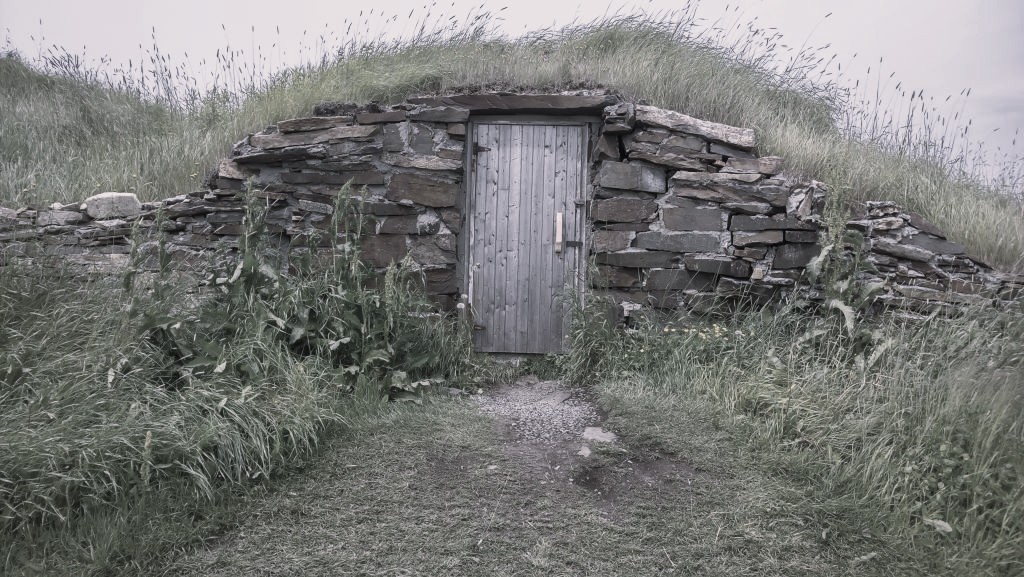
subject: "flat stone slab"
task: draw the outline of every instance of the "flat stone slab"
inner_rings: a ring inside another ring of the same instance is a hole
[[[640,163],[631,163],[603,161],[598,174],[599,185],[606,188],[643,191],[661,194],[666,191],[666,171],[662,168]]]
[[[449,181],[434,179],[416,174],[397,174],[392,177],[385,196],[387,200],[395,201],[408,200],[421,205],[432,207],[440,207],[455,206],[459,185]]]
[[[733,217],[730,222],[730,227],[731,231],[752,232],[782,230],[792,230],[813,231],[817,228],[811,223],[802,221],[794,217],[782,216],[774,217],[738,215]]]
[[[636,118],[638,122],[649,126],[662,127],[677,131],[700,136],[736,147],[744,149],[753,148],[756,144],[755,133],[753,129],[736,127],[702,120],[680,113],[645,105],[637,105],[636,110]]]
[[[106,192],[88,198],[83,202],[85,211],[93,220],[104,220],[138,216],[141,212],[141,204],[134,193]]]
[[[760,173],[766,175],[776,175],[782,171],[782,165],[783,161],[781,157],[773,156],[762,157],[750,159],[746,158],[730,158],[721,171],[725,173]]]
[[[379,126],[375,125],[362,126],[358,125],[351,126],[339,126],[327,129],[284,133],[283,132],[268,134],[263,133],[252,135],[249,140],[251,146],[265,150],[317,144],[328,142],[333,140],[369,138],[377,132]]]
[[[405,168],[414,168],[426,170],[456,170],[461,169],[462,165],[461,160],[441,158],[437,156],[421,155],[393,154],[385,154],[383,158],[383,162],[395,166]]]
[[[698,272],[744,278],[749,278],[751,272],[751,268],[749,264],[743,261],[724,256],[705,256],[687,255],[684,259],[686,268],[693,271]]]
[[[543,94],[491,94],[458,95],[427,97],[414,97],[406,99],[408,103],[434,107],[460,107],[470,111],[493,110],[528,113],[561,113],[568,114],[591,113],[600,113],[605,107],[619,103],[619,97],[609,94],[596,94],[592,95],[574,94],[561,95]]]
[[[470,111],[464,107],[458,106],[437,106],[435,107],[426,107],[413,110],[408,115],[410,119],[419,121],[432,122],[455,123],[466,122],[469,118]]]
[[[903,239],[903,243],[927,250],[938,254],[961,255],[966,252],[966,246],[949,241],[939,237],[924,233],[920,233],[911,237]]]
[[[652,251],[640,249],[629,249],[629,250],[612,253],[596,253],[596,263],[629,268],[669,268],[674,266],[682,256],[678,253],[666,251]]]
[[[616,442],[618,438],[613,432],[607,431],[600,427],[586,427],[582,435],[582,439],[590,441],[612,443]]]
[[[277,124],[279,131],[283,133],[321,130],[335,127],[341,125],[352,123],[352,116],[321,116],[319,117],[298,118],[279,121]]]
[[[659,208],[655,201],[635,198],[612,198],[610,199],[601,199],[594,201],[592,213],[593,220],[599,222],[629,222],[636,223],[653,218]]]
[[[389,111],[373,113],[371,112],[356,113],[356,121],[360,124],[373,124],[403,122],[407,116],[406,112],[402,110],[393,110]]]
[[[82,221],[83,217],[81,213],[77,211],[51,210],[49,211],[40,211],[37,217],[37,224],[40,226],[62,226],[76,224]]]
[[[694,272],[683,269],[652,269],[648,274],[645,285],[648,290],[688,290],[705,291],[715,288],[715,276],[711,274]]]
[[[592,234],[592,248],[593,252],[613,252],[625,249],[629,247],[634,233],[630,231],[597,230]]]
[[[777,247],[773,267],[778,269],[799,268],[807,266],[821,251],[821,247],[816,244],[788,244]]]
[[[721,234],[714,232],[674,232],[653,231],[637,233],[635,246],[639,248],[677,252],[716,252],[721,250]]]
[[[591,278],[592,285],[597,287],[618,288],[637,288],[640,284],[640,274],[638,269],[634,268],[628,268],[603,265],[597,265],[598,274]]]
[[[723,211],[714,209],[692,208],[664,208],[663,213],[663,221],[667,229],[678,231],[719,231],[724,229]]]
[[[878,252],[898,258],[922,262],[928,262],[936,255],[930,251],[923,248],[905,244],[900,244],[889,239],[878,238],[873,240],[872,251]]]

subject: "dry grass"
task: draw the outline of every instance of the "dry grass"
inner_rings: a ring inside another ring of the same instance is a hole
[[[638,499],[629,523],[609,528],[578,495],[557,499],[540,494],[506,460],[507,474],[488,477],[477,465],[501,458],[484,422],[456,406],[395,410],[374,422],[379,403],[332,394],[339,368],[318,358],[300,362],[268,339],[240,339],[225,352],[232,360],[257,361],[264,377],[248,383],[215,374],[183,391],[164,388],[154,348],[142,346],[118,288],[8,269],[0,279],[0,433],[7,443],[0,459],[0,487],[7,491],[0,521],[19,527],[4,534],[4,567],[107,571],[149,563],[155,554],[199,538],[220,523],[225,485],[263,476],[313,451],[328,424],[366,420],[300,498],[274,497],[288,515],[256,525],[265,537],[296,529],[295,549],[312,542],[323,546],[323,567],[342,561],[376,572],[391,562],[436,574],[517,572],[526,560],[534,574],[633,572],[645,564],[666,571],[679,560],[657,548],[688,555],[694,571],[713,573],[929,572],[1011,574],[1021,569],[1024,512],[1021,393],[1024,332],[1019,312],[975,311],[958,319],[932,319],[922,324],[890,321],[845,334],[838,324],[799,312],[739,318],[728,328],[665,333],[660,327],[625,336],[591,324],[578,331],[572,355],[559,364],[573,375],[599,367],[601,401],[620,415],[619,426],[634,438],[696,461],[751,448],[798,493],[733,466],[730,481],[707,491]],[[1007,268],[1020,267],[1024,234],[1017,164],[1002,173],[1011,194],[997,194],[980,182],[956,130],[937,132],[938,119],[915,121],[860,113],[859,96],[839,92],[825,79],[807,80],[819,55],[800,53],[783,73],[777,72],[774,38],[752,30],[744,44],[699,35],[685,12],[664,18],[622,17],[508,40],[489,33],[486,13],[460,28],[424,29],[402,42],[349,38],[311,65],[269,77],[245,72],[234,51],[223,54],[224,80],[211,91],[198,90],[154,50],[152,81],[101,75],[55,53],[40,72],[16,58],[0,58],[0,201],[4,206],[77,200],[103,190],[129,190],[151,199],[194,189],[236,139],[278,119],[305,115],[322,99],[383,102],[470,85],[569,87],[601,85],[706,119],[757,128],[763,152],[787,157],[789,170],[823,180],[845,199],[890,198],[926,215],[984,258]],[[296,519],[312,508],[350,536],[353,547],[341,549],[335,533],[308,534]],[[288,559],[240,558],[223,548],[213,555],[217,571]],[[845,564],[876,551],[885,560],[906,552],[906,565]],[[457,342],[419,339],[454,363],[462,353]],[[186,502],[212,502],[210,520],[190,518]],[[428,462],[437,457],[470,469],[437,471]],[[908,110],[919,120],[930,105],[910,96]],[[168,314],[181,308],[171,296],[151,309]],[[769,497],[780,499],[774,510],[755,503]],[[719,526],[718,506],[730,512]]]
[[[1020,311],[973,311],[962,318],[934,318],[923,321],[891,319],[863,323],[850,333],[839,319],[813,317],[792,310],[741,315],[721,324],[653,324],[633,334],[604,333],[592,324],[582,324],[568,366],[574,358],[605,376],[599,389],[626,407],[644,403],[668,406],[700,397],[746,425],[745,434],[765,463],[807,489],[803,515],[852,530],[864,529],[894,547],[908,548],[912,566],[929,574],[1012,575],[1024,570],[1024,488],[1024,389],[1024,317]],[[634,410],[638,430],[662,430],[664,418]]]
[[[234,575],[245,573],[324,575],[350,574],[463,575],[661,575],[680,574],[725,575],[803,575],[842,574],[860,539],[822,546],[815,537],[818,529],[799,526],[779,485],[749,467],[746,457],[735,457],[737,448],[711,428],[688,427],[706,447],[720,451],[711,473],[703,472],[691,482],[679,481],[622,495],[613,516],[603,515],[600,498],[584,488],[539,477],[520,456],[504,449],[493,424],[465,401],[436,400],[421,408],[395,407],[374,423],[351,429],[333,445],[322,461],[254,507],[245,522],[203,551],[180,556],[170,568],[157,569],[154,574],[193,575]],[[638,444],[598,468],[629,457],[642,459],[649,448]],[[677,405],[676,418],[699,415],[706,407]],[[668,442],[661,448],[684,450]]]
[[[752,27],[740,41],[727,42],[725,32],[700,30],[685,10],[660,16],[625,16],[507,39],[491,32],[491,14],[481,13],[459,27],[422,28],[411,38],[395,41],[350,34],[329,50],[329,39],[321,39],[321,57],[313,64],[267,76],[257,54],[247,64],[235,50],[221,55],[222,74],[213,89],[205,89],[154,49],[149,69],[106,77],[81,67],[76,59],[50,56],[47,77],[12,58],[0,59],[0,165],[8,176],[0,181],[0,198],[7,204],[78,200],[91,193],[107,190],[134,191],[146,198],[165,197],[197,188],[205,174],[237,139],[280,119],[306,115],[323,99],[396,102],[413,93],[440,91],[471,84],[528,87],[608,86],[622,94],[713,121],[757,128],[763,153],[785,156],[789,170],[823,181],[852,201],[890,198],[930,218],[984,258],[1008,269],[1019,266],[1024,244],[1019,164],[1008,163],[996,178],[1005,194],[994,193],[983,182],[983,160],[970,156],[970,143],[950,120],[930,114],[933,103],[900,95],[872,94],[870,98],[839,90],[830,81],[829,57],[811,49],[798,54],[782,69],[777,36]],[[884,101],[909,111],[900,119],[880,105]],[[446,21],[426,15],[425,23]]]

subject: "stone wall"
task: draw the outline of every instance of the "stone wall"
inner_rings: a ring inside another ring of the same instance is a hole
[[[919,215],[905,212],[893,202],[867,202],[863,218],[847,221],[847,229],[862,232],[866,240],[866,265],[857,275],[857,281],[879,286],[880,290],[874,301],[881,306],[923,312],[953,309],[959,305],[986,304],[1000,305],[1019,300],[1024,296],[1024,275],[1000,273],[971,254],[965,246],[948,240],[945,233]]]
[[[458,265],[463,216],[465,141],[470,115],[534,113],[586,116],[594,121],[590,148],[589,213],[592,226],[589,252],[598,267],[590,279],[592,288],[629,307],[679,308],[699,312],[743,301],[762,303],[784,299],[796,291],[815,297],[802,271],[821,250],[822,212],[826,195],[823,185],[786,176],[782,158],[757,156],[754,131],[702,121],[679,113],[627,102],[605,92],[531,95],[485,94],[416,98],[389,108],[334,103],[319,106],[314,117],[286,120],[241,140],[208,178],[208,190],[143,204],[129,194],[105,193],[76,204],[0,209],[0,266],[14,261],[61,262],[96,271],[116,270],[128,261],[133,231],[146,242],[139,252],[151,252],[157,235],[163,236],[176,268],[202,269],[215,249],[231,254],[237,247],[245,210],[240,192],[247,191],[266,202],[266,224],[284,260],[308,248],[314,238],[317,252],[333,251],[345,241],[327,232],[340,194],[351,195],[346,222],[358,222],[362,232],[362,258],[381,268],[408,255],[422,273],[426,292],[446,307],[464,291]],[[1019,298],[1023,279],[994,272],[919,216],[904,213],[892,203],[869,203],[865,216],[847,225],[864,234],[867,266],[858,279],[880,286],[879,305],[921,310]]]
[[[462,220],[458,204],[461,195],[463,143],[468,111],[447,107],[406,106],[385,110],[372,106],[334,105],[315,117],[287,120],[240,141],[209,177],[209,190],[141,204],[131,194],[107,193],[86,199],[83,203],[17,210],[0,208],[0,263],[27,258],[46,263],[53,257],[88,271],[113,272],[128,262],[133,227],[138,226],[146,243],[142,252],[153,252],[155,234],[162,233],[176,268],[195,269],[205,266],[210,251],[232,252],[237,248],[245,211],[241,192],[250,187],[252,195],[266,201],[265,225],[279,246],[273,247],[285,260],[308,247],[313,237],[320,251],[331,251],[346,239],[331,238],[328,232],[339,194],[352,193],[347,207],[361,220],[363,260],[378,268],[409,254],[422,273],[426,291],[443,304],[449,304],[458,292],[456,277],[456,248]],[[163,214],[162,232],[155,231],[158,212]]]
[[[820,252],[819,232],[825,192],[819,183],[794,181],[781,175],[784,163],[777,157],[756,157],[754,131],[704,122],[685,115],[648,106],[623,103],[607,109],[599,144],[592,217],[594,228],[592,247],[599,273],[591,282],[621,301],[664,308],[682,307],[702,312],[741,298],[761,302],[782,298],[796,287],[804,266]]]
[[[827,192],[821,183],[785,177],[783,158],[756,156],[754,131],[705,122],[677,113],[648,106],[623,103],[607,108],[596,157],[592,250],[600,273],[591,279],[595,288],[602,289],[617,300],[634,305],[697,311],[726,310],[742,302],[757,304],[789,298],[795,290],[812,299],[822,298],[818,287],[810,286],[804,269],[822,250],[823,227],[822,212]],[[863,250],[865,265],[856,280],[877,287],[876,305],[925,312],[967,304],[1013,300],[1021,296],[1024,278],[994,271],[917,214],[906,214],[892,202],[874,202],[868,204],[864,218],[848,221],[847,228],[863,233],[866,241],[860,246],[838,248],[836,252]]]

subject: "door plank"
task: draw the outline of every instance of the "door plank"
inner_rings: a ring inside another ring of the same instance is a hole
[[[494,276],[497,268],[498,242],[498,226],[497,228],[499,172],[498,139],[497,127],[487,125],[484,139],[485,147],[490,149],[487,153],[487,164],[485,194],[487,209],[480,224],[481,230],[485,231],[486,241],[484,245],[483,259],[485,268],[482,278],[484,292],[483,305],[484,311],[496,311],[495,293],[498,285]],[[485,328],[482,332],[485,342],[485,350],[493,350],[495,329],[497,320],[493,313],[489,312],[486,316]]]
[[[482,250],[484,229],[481,225],[482,216],[487,208],[481,203],[485,189],[486,157],[483,152],[472,152],[471,167],[472,188],[467,193],[468,224],[466,234],[468,234],[467,247],[467,272],[471,314],[474,324],[482,324],[484,311],[482,300],[482,273],[483,269]],[[471,334],[474,346],[481,351],[484,347],[482,332],[474,329]],[[485,126],[476,126],[472,135],[474,142],[480,142]]]
[[[537,270],[533,271],[535,277],[533,281],[538,289],[537,311],[538,337],[536,342],[538,348],[546,348],[548,323],[544,321],[550,313],[549,308],[550,295],[548,290],[553,262],[553,240],[552,231],[554,214],[552,202],[555,192],[555,185],[553,177],[555,170],[556,138],[554,127],[547,125],[544,129],[545,149],[543,167],[544,176],[541,190],[539,194],[541,222],[540,231],[541,262]]]
[[[537,172],[534,166],[537,156],[537,139],[538,127],[534,125],[523,125],[523,156],[522,169],[523,195],[521,203],[520,225],[519,229],[520,241],[520,262],[519,281],[517,285],[517,297],[522,304],[517,324],[516,344],[518,350],[528,350],[535,347],[535,339],[531,332],[536,329],[533,320],[533,310],[536,302],[531,293],[531,275],[536,266],[536,242],[533,232],[536,221],[535,217],[536,195],[532,193],[535,189]]]
[[[556,130],[558,137],[557,141],[555,185],[556,194],[553,200],[554,211],[563,213],[563,247],[560,253],[555,254],[555,261],[550,283],[550,313],[548,347],[553,350],[561,351],[562,319],[563,318],[561,296],[565,275],[566,248],[564,244],[565,234],[565,201],[567,194],[567,173],[570,162],[567,156],[568,126],[557,126]]]
[[[546,254],[543,242],[543,231],[547,224],[543,210],[543,195],[545,179],[545,162],[547,155],[546,126],[533,126],[534,135],[533,190],[531,201],[531,257],[530,282],[528,290],[531,303],[528,318],[529,327],[528,331],[530,347],[534,349],[542,349],[543,319],[541,307],[543,302],[542,290],[539,284],[540,271],[546,264]]]
[[[566,238],[578,243],[582,236],[579,218],[579,211],[576,203],[582,189],[582,141],[583,127],[567,127],[567,144],[566,157],[567,161],[566,192],[564,203],[567,225]],[[571,303],[568,299],[570,292],[578,288],[576,277],[580,261],[580,248],[566,247],[562,284],[562,290],[565,295],[562,300],[561,331],[558,346],[559,350],[565,350],[566,337],[570,330],[570,319]]]
[[[487,225],[494,228],[495,239],[493,255],[494,265],[489,276],[491,277],[491,305],[494,312],[493,325],[489,335],[493,345],[498,351],[504,346],[501,337],[504,330],[504,300],[505,264],[506,256],[505,251],[507,208],[507,173],[504,166],[508,156],[505,132],[501,126],[491,126],[494,135],[495,165],[495,191],[494,204],[495,208],[492,219]]]
[[[508,130],[509,136],[508,145],[510,156],[507,168],[509,185],[508,190],[507,246],[506,279],[503,289],[505,304],[505,329],[502,337],[506,347],[518,351],[518,328],[521,321],[518,293],[520,277],[520,244],[519,227],[522,197],[527,196],[530,191],[522,189],[523,125],[509,125]]]

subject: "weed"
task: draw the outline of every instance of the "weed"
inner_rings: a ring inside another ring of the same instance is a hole
[[[806,515],[830,519],[834,527],[865,528],[894,542],[907,543],[919,554],[918,563],[936,570],[998,572],[1017,572],[1024,539],[1024,494],[1018,481],[1024,470],[1024,401],[1018,384],[1024,380],[1024,319],[1019,311],[998,312],[979,310],[955,319],[936,317],[919,321],[890,316],[870,322],[859,321],[851,332],[843,315],[819,317],[792,309],[774,315],[767,311],[738,314],[727,322],[643,325],[630,332],[620,332],[599,358],[603,388],[614,390],[616,381],[638,381],[644,394],[634,400],[622,397],[616,402],[671,404],[699,396],[745,424],[750,443],[766,463],[812,491]]]
[[[438,314],[410,285],[410,265],[393,266],[379,277],[358,260],[358,231],[346,231],[341,224],[354,207],[340,205],[331,233],[340,244],[324,266],[300,265],[295,272],[282,272],[264,249],[263,209],[254,198],[248,205],[238,253],[212,272],[202,293],[193,294],[162,265],[153,280],[142,276],[142,251],[133,251],[133,262],[119,286],[115,279],[98,278],[90,282],[44,269],[8,267],[0,281],[0,354],[5,361],[0,392],[0,437],[5,439],[0,478],[0,534],[6,544],[64,527],[72,533],[83,519],[95,519],[95,508],[115,505],[129,509],[152,492],[188,493],[197,506],[220,499],[224,491],[264,479],[282,466],[312,454],[326,431],[344,424],[349,405],[373,407],[373,399],[418,396],[420,388],[442,382],[459,383],[468,351],[467,335],[456,320]],[[158,246],[157,262],[167,260]],[[3,562],[17,564],[17,555]]]

